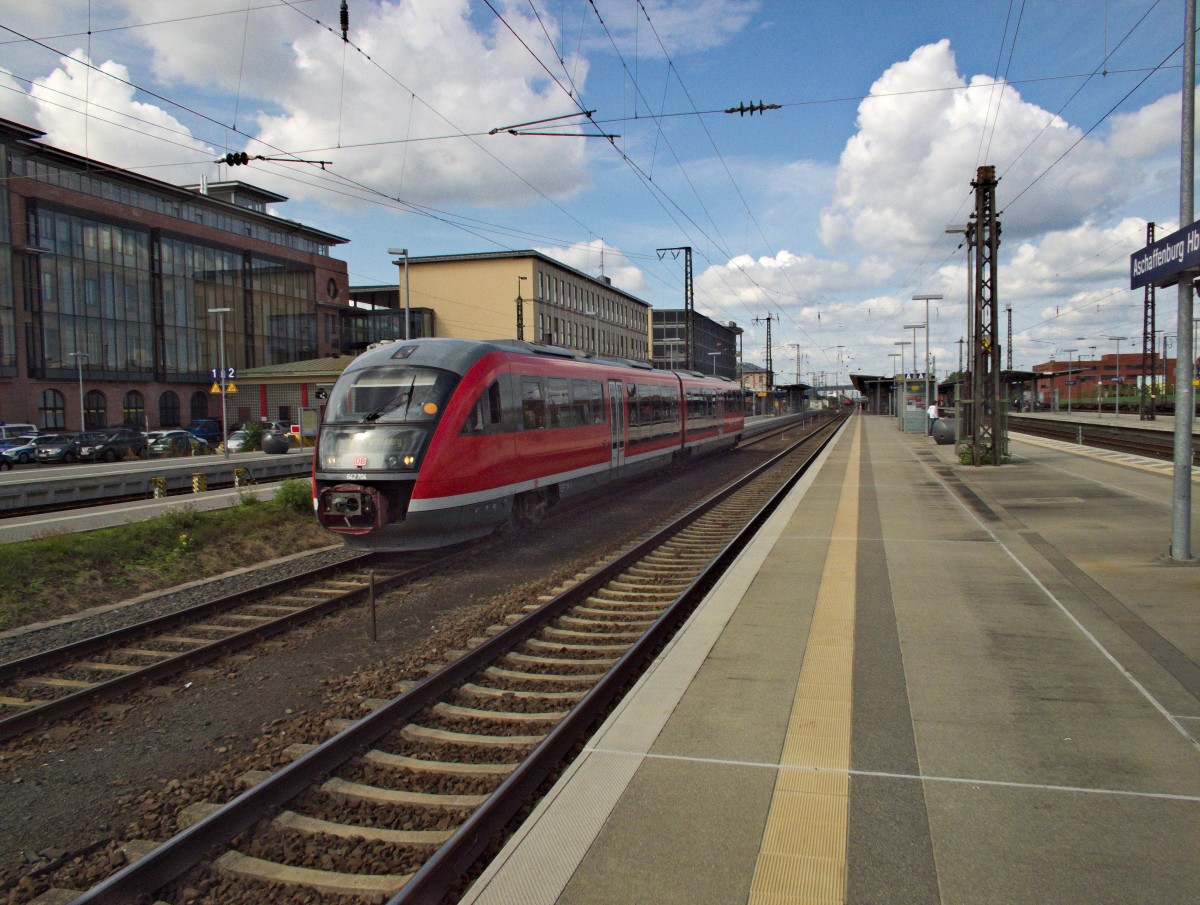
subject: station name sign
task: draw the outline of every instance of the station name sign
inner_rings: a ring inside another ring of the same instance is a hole
[[[1137,289],[1151,284],[1161,288],[1178,282],[1182,272],[1200,269],[1200,220],[1170,235],[1147,246],[1130,257],[1130,289]]]

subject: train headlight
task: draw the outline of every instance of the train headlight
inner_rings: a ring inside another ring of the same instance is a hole
[[[411,455],[404,455],[403,462],[406,467],[412,467],[415,462],[415,456]]]
[[[438,406],[432,402],[426,402],[423,406],[423,410],[426,414],[431,416],[436,414],[438,410]]]

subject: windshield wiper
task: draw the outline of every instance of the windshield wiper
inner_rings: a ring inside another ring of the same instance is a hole
[[[377,409],[364,416],[361,420],[364,423],[376,421],[380,416],[403,400],[406,400],[405,414],[407,414],[409,404],[414,391],[415,379],[415,375],[413,375],[408,388],[390,399]]]

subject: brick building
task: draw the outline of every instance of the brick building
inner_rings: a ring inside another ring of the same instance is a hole
[[[43,132],[0,118],[0,301],[0,421],[36,423],[42,430],[134,424],[153,430],[220,413],[219,397],[211,393],[212,371],[220,366],[218,322],[224,320],[226,366],[237,371],[338,353],[349,290],[345,263],[329,256],[329,248],[347,240],[267,213],[266,206],[287,198],[237,181],[187,187],[165,183],[54,148],[40,141]],[[262,410],[258,397],[232,397],[230,419],[290,418],[293,414]],[[221,319],[212,309],[228,309]]]

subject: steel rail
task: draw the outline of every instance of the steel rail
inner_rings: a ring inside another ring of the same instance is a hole
[[[1173,432],[1168,432],[1098,423],[1094,424],[1078,421],[1059,421],[1010,415],[1009,420],[1009,430],[1083,445],[1136,454],[1169,461],[1173,459]],[[1193,452],[1193,464],[1200,465],[1200,447]]]
[[[349,590],[263,624],[251,627],[128,673],[104,681],[0,720],[0,740],[12,737],[44,724],[62,719],[100,701],[127,693],[143,685],[164,679],[230,653],[356,602],[369,594],[369,586]],[[298,575],[274,581],[252,591],[238,593],[5,664],[0,669],[0,684],[61,665],[128,640],[190,623],[248,603],[248,598],[264,597],[355,568],[379,554],[367,553],[341,563],[320,567]],[[375,587],[378,592],[437,568],[461,553],[457,551],[380,578]]]
[[[303,755],[77,898],[73,905],[121,905],[156,892],[199,862],[215,846],[225,845],[264,816],[311,787],[318,778],[329,773],[477,673],[519,645],[545,625],[679,531],[774,466],[819,432],[814,431],[697,506],[608,564],[381,707]],[[446,881],[442,871],[460,872],[463,862],[487,842],[479,838],[482,827],[505,822],[521,803],[510,794],[515,784],[521,801],[547,771],[555,753],[560,756],[583,725],[589,725],[625,680],[609,678],[585,697],[584,715],[565,718],[571,730],[555,730],[534,749],[537,767],[518,768],[496,791],[505,790],[505,804],[489,806],[480,818],[470,817],[448,842],[447,854],[438,853],[435,867],[426,866],[409,883],[423,876],[416,890],[439,887]],[[665,613],[636,645],[637,654],[627,653],[617,663],[626,676],[683,616],[679,606],[673,606],[674,614]],[[745,528],[718,559],[726,560],[748,535]],[[713,575],[712,566],[689,585],[693,592]],[[815,458],[815,452],[787,483],[789,489]],[[838,417],[820,446],[826,446],[844,419]],[[783,498],[780,492],[760,512],[761,518]]]

